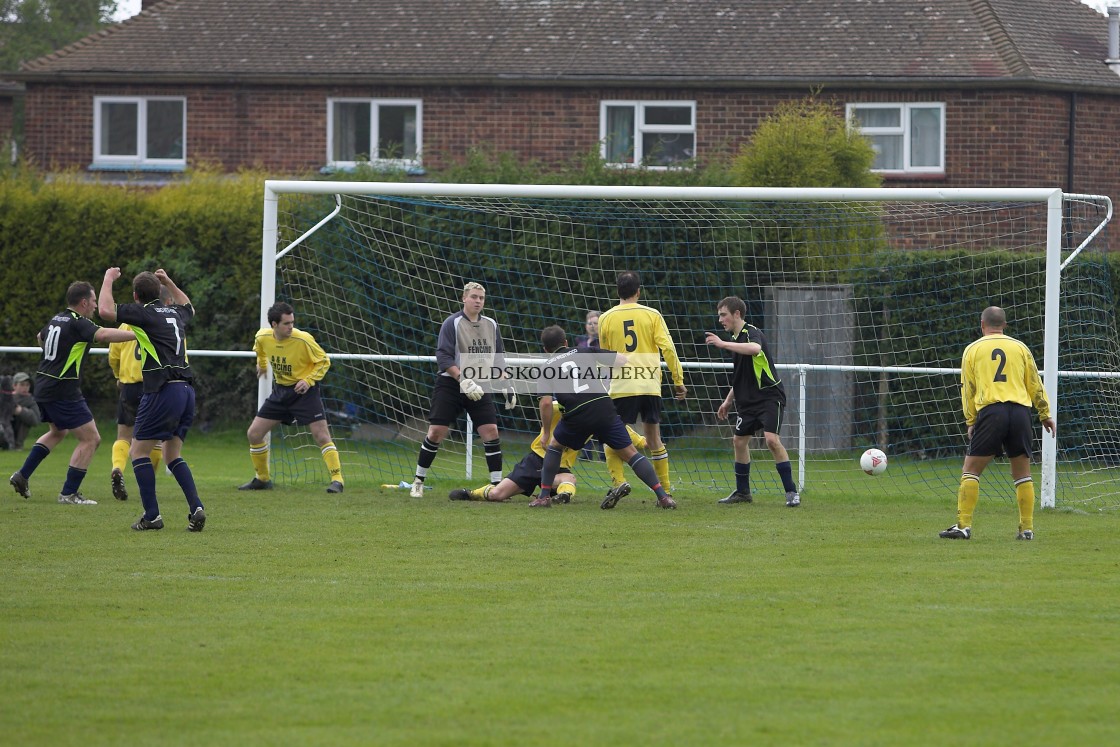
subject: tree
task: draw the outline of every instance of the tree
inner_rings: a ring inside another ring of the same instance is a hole
[[[848,127],[846,121],[827,104],[812,97],[806,99],[782,103],[761,125],[733,161],[731,169],[732,183],[739,186],[808,187],[880,187],[880,177],[869,170],[876,156],[872,144],[856,130]]]
[[[55,51],[96,31],[108,24],[117,9],[118,0],[0,0],[0,72],[17,71],[21,63]]]

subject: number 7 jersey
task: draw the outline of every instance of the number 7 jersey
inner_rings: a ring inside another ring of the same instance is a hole
[[[117,305],[117,321],[129,324],[136,336],[141,358],[141,364],[145,393],[157,392],[168,381],[190,381],[193,377],[186,357],[186,325],[193,318],[194,310],[190,304],[165,306],[156,300],[147,304],[132,303]]]

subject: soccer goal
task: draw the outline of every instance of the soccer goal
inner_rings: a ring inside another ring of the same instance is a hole
[[[584,313],[616,304],[615,279],[623,269],[641,272],[643,302],[663,312],[684,365],[689,393],[682,403],[666,397],[661,431],[669,447],[673,490],[687,497],[718,498],[733,486],[729,425],[714,414],[727,386],[730,361],[703,341],[706,330],[718,331],[716,302],[735,294],[747,303],[748,320],[767,333],[790,401],[782,433],[804,493],[888,496],[905,490],[941,501],[955,494],[966,437],[960,404],[959,365],[963,348],[979,336],[979,313],[990,304],[1006,308],[1010,333],[1033,350],[1057,415],[1058,439],[1038,436],[1041,503],[1107,508],[1120,506],[1120,358],[1113,280],[1097,241],[1113,210],[1107,197],[1065,194],[1054,189],[816,189],[608,187],[269,181],[265,183],[261,315],[275,299],[293,303],[298,326],[312,333],[333,358],[323,395],[348,474],[368,472],[384,484],[410,480],[429,405],[436,335],[442,319],[460,308],[461,286],[472,279],[487,287],[486,313],[498,320],[512,359],[538,355],[541,328],[560,323],[573,339],[583,332]],[[460,424],[428,478],[441,491],[486,473],[465,423]],[[321,481],[321,458],[305,431],[285,428],[273,453],[279,479]],[[538,426],[534,401],[499,416],[507,467],[519,460]],[[782,492],[762,441],[751,478],[757,493]],[[593,450],[576,472],[589,491],[607,487],[607,473]],[[888,473],[872,478],[859,471],[858,456],[873,445],[891,457]],[[984,485],[984,495],[1014,499],[1007,470],[996,465]]]

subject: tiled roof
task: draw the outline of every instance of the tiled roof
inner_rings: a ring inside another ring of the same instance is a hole
[[[40,80],[57,77],[144,80],[264,80],[525,83],[677,83],[749,86],[793,82],[901,84],[1018,82],[1041,85],[1120,90],[1120,78],[1103,63],[1107,53],[1107,18],[1074,0],[553,0],[163,0],[135,17],[23,66],[19,79]]]

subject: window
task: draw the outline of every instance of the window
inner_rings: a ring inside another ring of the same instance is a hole
[[[328,103],[328,161],[332,166],[351,167],[363,162],[406,166],[417,165],[420,159],[422,106],[419,100],[330,99]]]
[[[695,156],[695,102],[666,101],[658,102],[602,101],[601,106],[600,141],[602,158],[609,164],[625,166],[644,165],[653,168],[665,168],[674,164],[693,160]]]
[[[181,97],[96,97],[94,123],[94,164],[98,166],[146,166],[178,168],[185,167],[186,121],[186,100]]]
[[[907,104],[848,104],[847,116],[873,144],[877,155],[871,169],[877,171],[907,173],[944,173],[945,107],[943,103]]]

